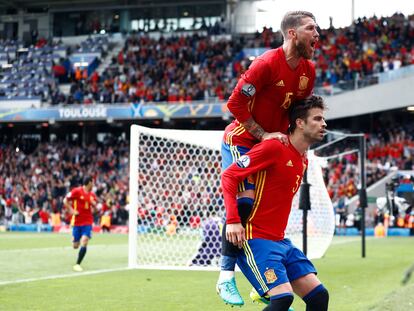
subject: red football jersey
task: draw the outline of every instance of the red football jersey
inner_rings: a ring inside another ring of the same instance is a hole
[[[266,140],[254,146],[249,152],[242,156],[222,173],[222,185],[227,215],[227,224],[240,223],[240,218],[238,213],[237,202],[238,184],[248,176],[252,175],[256,175],[256,189],[254,205],[246,225],[246,235],[247,239],[260,238],[277,241],[283,239],[291,208],[293,198],[300,186],[304,172],[307,166],[307,159],[298,152],[290,142],[287,147],[278,140]]]
[[[288,64],[282,47],[266,52],[254,60],[250,67],[240,78],[231,96],[228,101],[227,106],[234,116],[236,120],[226,128],[224,139],[228,144],[245,146],[250,148],[258,141],[245,130],[239,122],[244,122],[251,117],[267,132],[279,132],[286,133],[289,125],[288,114],[288,109],[293,101],[305,98],[312,94],[315,78],[315,68],[313,63],[309,60],[301,59],[296,69],[291,69]],[[255,91],[248,92],[251,96],[246,96],[242,90],[248,84],[254,86]]]
[[[92,192],[86,192],[82,186],[79,187],[75,188],[67,195],[67,199],[72,201],[72,206],[74,210],[80,213],[77,215],[73,215],[71,221],[71,226],[76,226],[93,225],[92,202],[96,202],[96,195]]]

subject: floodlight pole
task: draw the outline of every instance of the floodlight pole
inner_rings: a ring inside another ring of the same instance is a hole
[[[362,258],[366,258],[366,239],[365,224],[367,203],[366,180],[366,171],[365,167],[366,151],[366,140],[364,134],[360,134],[358,138],[359,140],[359,155],[360,177],[359,202],[361,210],[361,226]]]
[[[302,240],[303,242],[302,247],[303,245],[302,250],[305,255],[307,255],[307,222],[308,212],[311,208],[310,197],[310,185],[307,180],[308,170],[306,169],[304,173],[300,191],[299,203],[299,207],[303,212],[303,221],[302,219],[303,225]]]

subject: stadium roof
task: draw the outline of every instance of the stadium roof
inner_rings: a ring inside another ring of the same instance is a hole
[[[9,9],[35,11],[62,11],[87,10],[94,9],[96,10],[113,8],[113,9],[149,7],[171,6],[184,5],[189,5],[189,6],[205,4],[222,4],[227,2],[227,0],[176,0],[174,1],[162,0],[85,0],[22,0],[0,0],[0,9],[5,10]]]

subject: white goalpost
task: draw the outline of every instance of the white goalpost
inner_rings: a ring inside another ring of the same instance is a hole
[[[132,124],[130,141],[129,230],[128,266],[132,268],[179,269],[211,269],[218,270],[221,247],[221,229],[225,214],[225,210],[220,186],[221,162],[220,151],[223,131],[211,131],[152,129]],[[308,258],[321,258],[330,245],[334,232],[334,216],[332,204],[323,181],[320,159],[309,153],[308,181],[310,185],[311,209],[308,213]],[[302,210],[298,210],[299,200],[298,193],[294,200],[286,234],[296,246],[302,247]]]

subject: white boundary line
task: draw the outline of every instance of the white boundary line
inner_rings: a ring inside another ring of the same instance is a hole
[[[104,273],[122,271],[130,269],[126,267],[122,268],[106,269],[90,271],[85,271],[80,273],[76,273],[74,272],[70,274],[53,275],[35,278],[21,279],[17,280],[0,282],[0,286],[15,284],[21,283],[25,283],[38,281],[49,280],[64,278],[80,277],[83,276],[88,275],[92,275]]]
[[[123,267],[121,268],[105,269],[90,271],[85,271],[79,273],[75,272],[68,274],[54,275],[35,278],[21,279],[9,281],[0,281],[0,287],[2,286],[23,283],[34,282],[38,281],[51,280],[65,278],[79,277],[88,275],[92,275],[104,273],[131,270],[164,270],[171,271],[175,270],[180,271],[212,271],[219,272],[219,267],[180,267],[158,266],[139,266],[135,268]]]
[[[2,253],[19,252],[23,252],[30,251],[28,252],[43,251],[62,250],[66,251],[67,250],[74,250],[72,246],[57,246],[55,247],[32,248],[26,248],[12,249],[0,250],[0,254]],[[92,249],[105,248],[109,247],[112,249],[117,247],[122,248],[127,248],[127,244],[96,244],[94,245],[88,245],[88,249]]]

